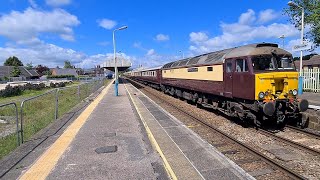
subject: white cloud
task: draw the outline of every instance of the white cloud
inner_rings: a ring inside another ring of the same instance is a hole
[[[144,51],[148,51],[148,49],[144,47],[143,47],[141,42],[134,42],[133,47]]]
[[[279,36],[283,34],[287,37],[292,37],[296,36],[300,33],[294,26],[290,24],[274,23],[267,25],[257,25],[256,22],[255,12],[250,9],[247,12],[240,15],[238,22],[234,23],[221,23],[220,27],[222,31],[222,34],[209,38],[207,34],[203,32],[191,32],[189,35],[191,44],[189,50],[194,54],[204,53],[210,51],[219,50],[236,46],[243,45],[249,42],[258,42],[271,40],[277,40]]]
[[[247,9],[249,10],[245,13],[242,13],[239,18],[239,24],[250,24],[254,22],[256,20],[255,13],[252,9]]]
[[[156,34],[155,40],[160,41],[168,41],[170,39],[169,35],[162,34],[158,34],[157,36]]]
[[[279,17],[280,15],[280,14],[276,12],[272,9],[267,9],[263,11],[262,10],[259,14],[259,17],[257,21],[260,23],[264,23],[269,22]]]
[[[147,56],[155,55],[153,54],[155,54],[155,50],[154,49],[150,49],[149,51],[148,49]]]
[[[71,3],[71,0],[46,0],[46,4],[50,6],[56,7],[63,6],[67,5]]]
[[[82,52],[76,51],[72,49],[59,47],[53,44],[46,44],[42,42],[40,44],[32,46],[27,48],[15,47],[0,47],[0,61],[1,65],[7,58],[11,56],[15,56],[19,58],[24,64],[31,62],[35,65],[41,64],[50,67],[54,67],[58,66],[63,67],[65,60],[70,60],[72,64],[77,67],[84,68],[91,68],[104,62],[109,59],[113,59],[113,53],[102,54],[88,55]],[[134,58],[123,53],[118,53],[117,57],[118,56],[130,60]]]
[[[68,41],[75,41],[74,36],[69,34],[62,34],[60,35],[61,39]]]
[[[208,36],[203,32],[199,32],[195,33],[196,32],[191,32],[189,36],[190,36],[190,41],[197,44],[198,42],[202,42],[208,40]]]
[[[29,3],[32,8],[38,8],[38,6],[36,2],[34,1],[36,0],[28,0]]]
[[[12,10],[10,14],[6,14],[0,17],[0,35],[4,36],[11,40],[16,41],[28,41],[36,38],[42,33],[59,34],[62,39],[69,40],[74,40],[72,27],[76,26],[80,24],[80,22],[77,17],[61,9],[56,9],[52,11],[44,11],[28,8],[23,12],[13,11]]]
[[[99,25],[100,26],[104,28],[109,30],[114,28],[117,24],[117,22],[109,19],[101,19],[103,20],[99,20],[97,21]]]

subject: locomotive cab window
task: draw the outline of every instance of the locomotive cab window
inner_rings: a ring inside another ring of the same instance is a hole
[[[252,58],[252,65],[254,70],[259,71],[271,70],[275,70],[275,66],[276,62],[273,60],[275,59],[270,56],[260,56]]]
[[[236,62],[236,72],[248,72],[248,67],[246,61],[246,60],[241,59],[237,59]]]
[[[229,73],[233,71],[232,64],[232,62],[227,62],[226,67],[226,72]]]
[[[295,69],[294,63],[293,62],[291,58],[287,57],[283,57],[281,58],[277,58],[277,61],[278,69]]]

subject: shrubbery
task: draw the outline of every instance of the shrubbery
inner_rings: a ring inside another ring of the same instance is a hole
[[[46,88],[46,85],[44,83],[34,84],[28,83],[22,86],[20,85],[18,86],[13,86],[15,87],[8,85],[4,88],[6,89],[0,90],[0,97],[8,97],[21,95],[23,91],[28,90],[41,90]],[[50,86],[52,88],[65,87],[67,82],[53,83],[51,81]]]
[[[0,90],[0,96],[3,97],[7,97],[20,95],[22,92],[21,87],[18,86],[12,87],[8,85],[9,86],[4,87],[6,88],[2,90]]]
[[[52,88],[65,87],[66,85],[66,83],[64,82],[56,83],[52,83],[51,81],[50,86]]]
[[[75,78],[75,76],[73,75],[49,75],[48,74],[47,79],[51,79],[55,78],[59,79],[60,78]]]

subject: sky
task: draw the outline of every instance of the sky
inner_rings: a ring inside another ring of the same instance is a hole
[[[52,0],[1,0],[0,5],[0,61],[1,65],[9,56],[17,56],[24,64],[31,63],[35,66],[40,64],[52,67],[58,66],[63,67],[64,61],[68,60],[77,67],[84,68],[91,68],[113,58],[113,47],[112,34],[114,29],[128,25],[127,29],[115,32],[116,48],[117,55],[130,60],[135,68],[139,65],[146,67],[153,67],[185,57],[189,57],[218,50],[252,43],[265,42],[277,43],[283,48],[282,41],[278,36],[285,35],[284,48],[291,52],[292,46],[300,43],[300,31],[290,24],[288,17],[282,12],[287,5],[287,0],[272,1],[268,0],[227,0],[223,1],[199,0],[179,0],[174,1],[166,0],[157,1],[153,0]]]

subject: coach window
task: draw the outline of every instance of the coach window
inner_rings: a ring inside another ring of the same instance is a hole
[[[207,71],[213,71],[213,67],[207,67]]]

